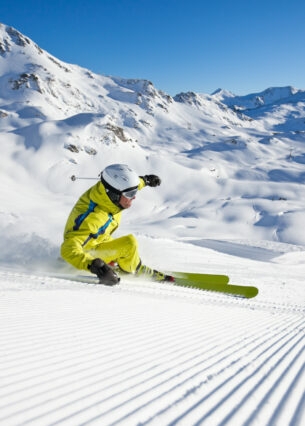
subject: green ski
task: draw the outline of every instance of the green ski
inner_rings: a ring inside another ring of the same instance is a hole
[[[153,281],[159,283],[171,284],[177,286],[216,292],[246,298],[254,298],[258,293],[258,289],[252,286],[248,286],[229,284],[229,277],[225,275],[178,272],[167,272],[170,276],[174,277],[174,281]],[[99,282],[97,277],[93,275],[56,274],[51,274],[51,277],[91,284],[98,284]],[[129,278],[134,277],[137,281],[139,278],[132,275],[128,275]],[[124,276],[123,276],[121,282],[124,282]]]

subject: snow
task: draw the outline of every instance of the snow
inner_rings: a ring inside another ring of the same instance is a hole
[[[60,61],[41,49],[26,37],[0,25],[0,140],[1,146],[0,215],[0,424],[6,426],[27,425],[209,425],[289,425],[296,426],[305,424],[304,277],[305,272],[304,187],[304,91],[291,88],[271,88],[243,99],[221,89],[210,95],[186,93],[173,98],[159,91],[148,81],[106,77]],[[146,188],[138,194],[132,208],[125,212],[117,237],[131,232],[137,237],[143,262],[157,269],[228,274],[232,283],[258,286],[259,296],[249,300],[127,277],[117,286],[112,288],[63,279],[64,274],[78,274],[58,258],[66,216],[81,193],[97,180],[100,172],[106,165],[117,162],[129,163],[139,174],[156,173],[163,179],[160,188]],[[86,179],[70,180],[71,175]]]

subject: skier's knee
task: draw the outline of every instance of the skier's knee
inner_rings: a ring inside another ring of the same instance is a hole
[[[138,242],[134,235],[130,234],[126,236],[125,237],[125,241],[126,245],[127,245],[135,250],[139,249],[138,248]]]

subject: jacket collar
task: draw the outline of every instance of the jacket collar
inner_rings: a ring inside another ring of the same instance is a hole
[[[92,192],[91,190],[90,198],[96,203],[106,212],[113,214],[117,214],[123,210],[122,208],[116,205],[111,201],[106,192],[105,188],[101,182],[98,182],[97,184],[92,187]]]

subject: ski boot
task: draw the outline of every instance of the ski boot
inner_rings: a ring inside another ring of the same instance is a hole
[[[161,282],[174,282],[175,280],[173,276],[167,275],[159,271],[158,271],[140,263],[136,271],[136,275],[139,276],[143,275],[144,276],[148,277],[154,281]]]

